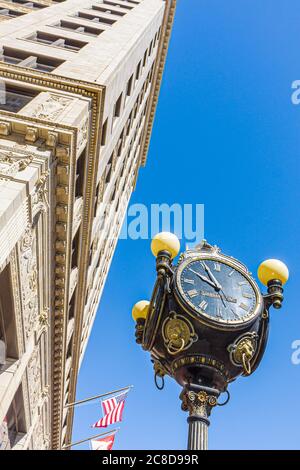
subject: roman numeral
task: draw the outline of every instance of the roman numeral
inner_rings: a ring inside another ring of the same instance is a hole
[[[222,271],[221,270],[221,266],[220,263],[214,263],[214,270],[218,272]]]
[[[190,279],[184,278],[184,282],[189,284],[193,284],[194,286],[195,282],[193,279]]]
[[[243,303],[242,303],[238,306],[241,308],[245,310],[246,311],[248,311],[249,308],[248,305],[247,305]]]
[[[191,290],[187,292],[190,297],[192,298],[198,295],[198,293],[196,289],[192,289],[194,290]]]
[[[208,303],[204,300],[202,300],[199,305],[200,308],[205,311],[208,305]]]
[[[248,299],[252,299],[252,295],[248,293],[244,292],[243,294],[242,292],[243,297],[247,298]]]
[[[229,277],[233,275],[235,271],[234,269],[231,271],[230,272],[228,275]]]
[[[222,318],[222,311],[221,307],[217,307],[216,310],[216,316],[220,318]]]
[[[242,281],[237,284],[240,286],[247,285],[248,283],[246,281]]]

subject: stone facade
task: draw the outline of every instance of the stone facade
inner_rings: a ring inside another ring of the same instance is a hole
[[[6,349],[5,360],[0,372],[0,448],[27,449],[58,449],[70,443],[74,410],[64,407],[75,399],[77,377],[129,199],[134,188],[139,169],[145,162],[175,8],[175,0],[40,0],[28,1],[0,0],[0,42],[0,340]]]

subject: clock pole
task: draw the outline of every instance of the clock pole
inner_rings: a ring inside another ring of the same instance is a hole
[[[188,450],[208,450],[208,428],[210,424],[209,418],[212,408],[217,405],[217,399],[220,393],[218,390],[197,385],[187,385],[180,394],[180,398],[182,401],[182,410],[190,412],[187,420],[189,428],[188,433]]]
[[[262,295],[257,284],[246,267],[239,261],[222,253],[220,249],[203,241],[200,246],[181,254],[175,267],[172,262],[179,252],[180,246],[178,238],[172,234],[163,231],[152,240],[151,249],[156,258],[157,279],[154,288],[151,301],[140,301],[133,307],[132,315],[136,323],[136,341],[145,350],[150,352],[155,374],[155,385],[161,390],[164,386],[164,376],[169,375],[183,388],[180,397],[182,410],[188,412],[188,450],[206,450],[208,446],[208,435],[209,419],[212,409],[217,406],[224,406],[229,400],[228,384],[240,376],[247,376],[253,373],[262,359],[268,338],[269,314],[270,306],[280,309],[283,299],[283,284],[288,280],[288,269],[281,261],[272,259],[265,261],[259,266],[258,273],[259,280],[267,287],[267,292]],[[227,399],[222,403],[218,402],[220,394],[227,393]],[[161,378],[161,386],[157,381]]]

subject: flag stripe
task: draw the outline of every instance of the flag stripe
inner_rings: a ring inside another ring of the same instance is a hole
[[[122,416],[125,404],[125,400],[128,392],[125,392],[108,399],[102,401],[103,417],[95,423],[92,427],[95,428],[102,427],[106,427],[112,424],[122,420]]]
[[[114,409],[113,409],[101,419],[94,424],[93,427],[106,427],[111,424],[115,423],[122,420],[122,416],[125,404],[125,402],[124,401],[120,401]]]

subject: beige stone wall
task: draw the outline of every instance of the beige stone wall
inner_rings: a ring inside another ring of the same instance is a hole
[[[11,305],[0,295],[2,310],[10,310],[17,337],[17,345],[9,344],[14,355],[0,372],[0,423],[8,416],[17,418],[19,429],[12,448],[59,448],[70,442],[73,417],[73,410],[64,406],[75,400],[77,376],[94,320],[124,216],[148,142],[175,4],[174,0],[113,0],[114,5],[88,0],[67,0],[0,23],[0,77],[10,95],[11,106],[0,106],[0,269],[13,292]],[[10,326],[7,330],[7,342],[11,339]]]

